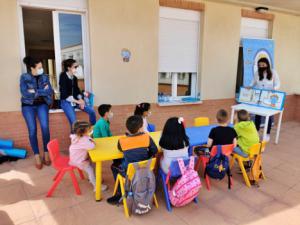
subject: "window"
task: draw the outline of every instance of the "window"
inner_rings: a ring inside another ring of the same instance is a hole
[[[43,2],[35,0],[18,0],[20,8],[21,22],[20,24],[21,46],[22,57],[29,55],[38,58],[42,60],[44,69],[48,75],[55,94],[53,108],[59,108],[59,104],[58,104],[60,96],[59,89],[59,75],[62,70],[62,61],[70,58],[75,59],[79,64],[77,77],[79,85],[82,90],[90,90],[89,64],[88,51],[85,16],[85,8],[86,0],[76,0],[76,2],[61,4],[61,1],[56,0]],[[83,12],[71,12],[54,10],[53,8],[62,7],[61,9],[70,10],[75,6],[78,7],[77,10],[81,8]],[[26,69],[23,67],[24,73]]]
[[[251,18],[246,17],[242,17],[241,22],[241,34],[240,32],[241,39],[244,38],[249,38],[266,39],[271,38],[269,26],[270,25],[268,20]],[[236,93],[239,93],[240,87],[243,86],[243,57],[243,46],[240,46],[239,51],[239,57],[237,73],[236,88]]]
[[[197,83],[198,73],[199,51],[200,12],[198,11],[179,9],[164,7],[160,7],[159,38],[159,63],[158,86],[159,102],[166,101],[166,96],[168,101],[173,101],[181,100],[185,97],[197,97]],[[164,99],[159,97],[164,96]]]

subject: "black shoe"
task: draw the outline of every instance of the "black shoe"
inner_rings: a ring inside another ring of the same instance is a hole
[[[119,204],[120,198],[121,200],[121,195],[120,194],[116,194],[116,195],[111,197],[107,199],[107,203],[112,204],[110,205],[115,205]]]

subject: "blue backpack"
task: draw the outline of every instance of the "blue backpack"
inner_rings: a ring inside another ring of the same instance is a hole
[[[212,178],[221,180],[222,179],[227,175],[228,177],[228,189],[231,189],[231,179],[230,179],[232,175],[231,174],[229,164],[229,160],[227,156],[222,153],[222,147],[223,146],[219,145],[217,147],[217,154],[209,159],[208,164],[207,162],[206,168],[204,173],[204,177],[205,179],[207,175]]]

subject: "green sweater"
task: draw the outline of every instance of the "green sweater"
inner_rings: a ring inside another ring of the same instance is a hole
[[[242,121],[244,122],[240,122],[235,125],[234,128],[238,136],[238,137],[237,141],[238,145],[244,153],[249,154],[249,148],[253,145],[257,143],[259,143],[259,136],[253,121]]]
[[[93,131],[93,137],[96,138],[108,137],[112,136],[111,130],[110,129],[110,125],[109,121],[106,120],[102,117],[101,117],[94,126]]]

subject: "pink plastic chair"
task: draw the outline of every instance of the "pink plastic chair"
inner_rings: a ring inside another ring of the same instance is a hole
[[[201,155],[201,157],[200,155],[196,164],[195,169],[197,171],[199,170],[200,164],[202,164],[202,168],[204,172],[205,171],[207,163],[209,162],[209,157],[208,157]],[[222,145],[222,153],[228,157],[232,154],[234,147],[234,145],[232,144],[230,145]],[[213,146],[211,150],[210,155],[211,158],[215,156],[217,153],[217,146]],[[207,190],[209,190],[211,189],[209,176],[206,176],[205,179]],[[233,186],[233,180],[231,176],[230,179],[231,186]]]
[[[49,152],[50,158],[52,162],[52,166],[57,170],[57,172],[54,178],[53,177],[54,182],[47,194],[46,197],[51,197],[54,191],[58,185],[61,181],[63,177],[66,172],[69,172],[72,180],[73,185],[75,189],[76,194],[79,195],[81,194],[80,188],[77,181],[76,177],[74,173],[74,169],[77,169],[79,173],[81,179],[85,179],[83,173],[79,168],[72,166],[69,165],[69,157],[67,156],[61,156],[60,153],[59,148],[59,144],[57,139],[54,139],[49,142],[47,146]]]

